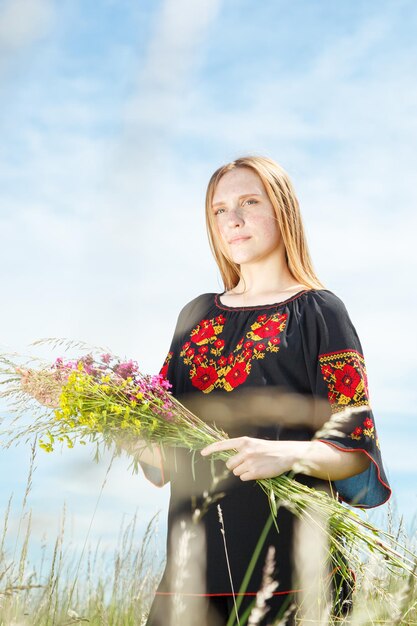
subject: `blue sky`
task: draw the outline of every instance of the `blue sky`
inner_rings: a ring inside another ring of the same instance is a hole
[[[205,189],[210,175],[221,164],[245,153],[266,154],[281,163],[289,173],[298,192],[315,267],[324,284],[344,300],[362,341],[385,465],[395,491],[399,511],[410,525],[417,507],[415,446],[416,426],[416,271],[416,181],[417,127],[415,122],[417,46],[415,39],[417,7],[413,0],[392,2],[275,1],[223,0],[159,0],[135,2],[128,0],[3,0],[0,5],[0,224],[2,235],[0,262],[3,270],[2,349],[27,352],[29,343],[41,337],[67,337],[109,347],[117,353],[138,359],[144,371],[157,371],[165,356],[179,309],[198,293],[223,289],[206,241],[203,211]],[[36,537],[56,533],[64,499],[73,523],[75,542],[83,543],[108,461],[94,466],[91,449],[47,455],[39,451],[30,500]],[[159,507],[165,516],[168,492],[151,488],[141,476],[131,478],[123,458],[113,468],[93,524],[91,539],[104,538],[112,547],[123,516],[138,510],[144,524]],[[0,506],[5,506],[10,493],[14,491],[17,520],[30,453],[26,448],[4,451],[0,460]],[[372,514],[384,516],[386,505]]]

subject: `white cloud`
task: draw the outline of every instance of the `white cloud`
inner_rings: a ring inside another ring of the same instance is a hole
[[[26,47],[45,35],[51,24],[53,13],[53,3],[49,0],[6,0],[3,4],[0,11],[0,49],[3,59],[5,55],[12,54],[22,48]]]
[[[129,122],[138,122],[148,131],[156,126],[161,133],[164,129],[168,131],[183,107],[184,91],[188,91],[193,72],[198,64],[203,41],[207,30],[216,17],[221,5],[221,0],[202,0],[197,4],[188,2],[188,0],[164,0],[155,17],[155,29],[139,76],[138,93],[129,106],[130,113]]]

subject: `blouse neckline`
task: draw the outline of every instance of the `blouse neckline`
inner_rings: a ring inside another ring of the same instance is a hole
[[[220,301],[220,297],[226,293],[225,291],[219,294],[214,294],[214,298],[215,306],[221,310],[240,311],[258,310],[262,310],[272,308],[286,304],[301,297],[304,294],[311,291],[317,291],[314,289],[304,289],[285,300],[278,302],[270,304],[251,306],[232,307],[224,304]]]

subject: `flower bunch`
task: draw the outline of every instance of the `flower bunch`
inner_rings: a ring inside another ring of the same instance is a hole
[[[198,438],[202,448],[208,441],[215,441],[226,436],[222,431],[210,427],[191,413],[168,392],[172,384],[161,375],[141,375],[136,361],[122,361],[107,352],[95,358],[91,353],[76,360],[65,360],[59,356],[49,370],[30,372],[29,381],[23,384],[23,389],[33,396],[47,399],[47,406],[53,408],[53,417],[40,441],[40,445],[46,452],[52,452],[57,442],[65,442],[71,448],[77,442],[85,445],[87,440],[101,442],[108,446],[119,442],[121,434],[125,444],[140,439],[147,443],[165,443],[186,447],[195,447]],[[192,425],[192,438],[188,429],[183,427]]]

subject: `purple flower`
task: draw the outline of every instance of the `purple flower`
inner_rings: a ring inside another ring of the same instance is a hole
[[[125,379],[132,376],[136,372],[138,368],[136,362],[135,362],[131,360],[126,362],[125,362],[118,365],[115,370],[116,374]]]

